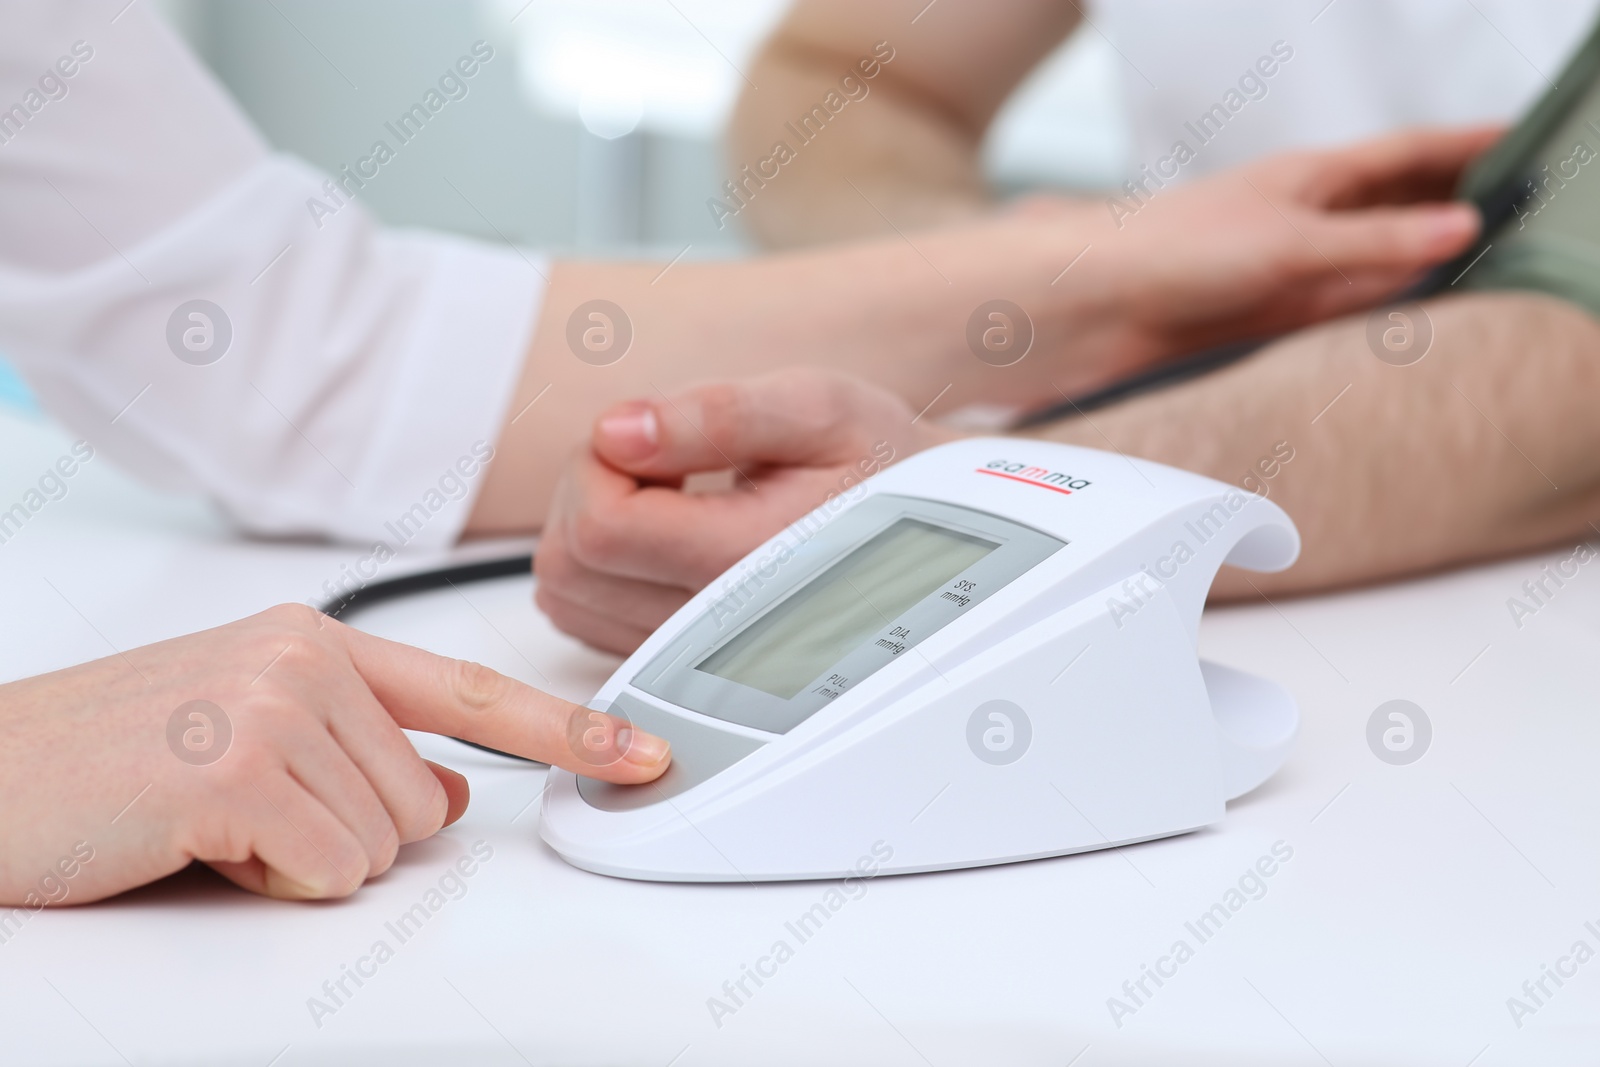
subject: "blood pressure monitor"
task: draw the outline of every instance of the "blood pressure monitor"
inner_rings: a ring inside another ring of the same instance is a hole
[[[918,454],[837,495],[750,554],[684,606],[625,662],[589,704],[672,742],[673,764],[652,784],[622,786],[552,768],[542,807],[541,835],[570,864],[609,875],[665,881],[779,880],[849,876],[870,853],[880,874],[960,868],[1067,854],[1187,832],[1221,820],[1225,802],[1259,785],[1283,763],[1298,726],[1297,706],[1281,686],[1197,657],[1197,625],[1209,587],[1222,562],[1262,572],[1287,568],[1299,554],[1299,535],[1283,511],[1264,497],[1190,473],[1112,453],[1022,439],[965,440]]]

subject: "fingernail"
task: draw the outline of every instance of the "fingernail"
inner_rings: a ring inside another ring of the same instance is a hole
[[[286,899],[310,900],[321,899],[328,895],[326,887],[312,886],[269,868],[266,873],[269,890],[276,896]]]
[[[1432,214],[1431,227],[1435,239],[1441,241],[1458,240],[1461,236],[1475,232],[1478,226],[1478,215],[1476,210],[1469,205],[1459,204],[1442,208]]]
[[[654,410],[648,403],[636,402],[620,406],[602,417],[598,425],[597,443],[602,452],[614,458],[636,460],[645,458],[654,453],[658,444],[659,428]]]
[[[654,768],[670,757],[670,744],[665,739],[627,726],[618,730],[617,743],[622,750],[626,761],[642,768]]]

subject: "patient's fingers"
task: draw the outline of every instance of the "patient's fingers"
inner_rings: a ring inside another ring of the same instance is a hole
[[[545,599],[552,595],[579,602],[613,619],[652,631],[683,603],[694,587],[681,569],[665,568],[649,580],[624,577],[606,570],[589,567],[573,555],[564,536],[547,536],[540,544],[537,566],[536,602],[543,608]]]
[[[698,590],[809,511],[850,490],[898,458],[953,435],[923,423],[893,394],[855,379],[807,368],[793,368],[736,383],[704,386],[617,405],[597,420],[593,450],[574,459],[562,476],[536,563],[538,604],[558,627],[600,647],[627,653]],[[702,493],[679,488],[688,476],[702,471],[732,474],[732,490]],[[758,568],[765,558],[758,553],[750,561]]]
[[[1380,208],[1321,216],[1307,236],[1316,249],[1344,269],[1382,268],[1396,271],[1431,265],[1465,250],[1479,234],[1481,223],[1476,209],[1468,204],[1459,203],[1433,206]]]
[[[628,579],[694,588],[708,580],[729,557],[720,541],[731,534],[728,524],[708,521],[708,511],[718,507],[714,497],[688,495],[670,487],[642,486],[632,477],[618,472],[593,457],[583,457],[572,464],[562,482],[558,536],[547,534],[536,562],[539,575],[560,562],[562,552],[583,568]]]
[[[637,730],[618,735],[613,728],[611,747],[595,751],[580,747],[576,739],[592,737],[597,727],[576,728],[597,713],[525,685],[479,664],[445,658],[345,627],[339,627],[354,664],[375,695],[401,727],[444,734],[614,782],[635,783],[659,778],[671,759],[667,741]]]
[[[1462,169],[1500,135],[1500,127],[1476,127],[1467,129],[1430,129],[1406,131],[1344,148],[1304,154],[1299,161],[1310,170],[1300,199],[1313,210],[1306,220],[1304,238],[1316,250],[1314,259],[1307,249],[1298,249],[1310,274],[1322,273],[1319,258],[1337,264],[1339,271],[1379,270],[1391,273],[1420,270],[1464,251],[1478,235],[1482,224],[1473,205],[1447,201]],[[1284,174],[1292,185],[1294,166]]]
[[[714,494],[687,494],[672,488],[642,485],[589,457],[574,462],[563,482],[559,543],[581,566],[623,578],[698,589],[755,546],[782,530],[796,517],[820,503],[838,476],[830,472],[806,469],[762,474],[759,490]]]
[[[550,591],[541,586],[537,599],[538,606],[567,634],[596,648],[619,655],[631,655],[650,635],[657,626],[641,627],[598,612],[580,599],[567,597],[558,592]],[[676,593],[684,603],[692,595],[687,591]]]
[[[691,388],[669,397],[651,397],[616,406],[596,421],[594,452],[613,466],[643,478],[676,479],[686,473],[767,465],[825,466],[853,460],[870,444],[863,440],[863,420],[856,417],[860,401],[872,402],[871,390],[857,383],[848,387],[830,375],[797,369],[750,379]]]
[[[1505,127],[1496,125],[1453,129],[1416,129],[1402,131],[1343,148],[1307,154],[1312,171],[1307,197],[1313,202],[1337,209],[1377,204],[1413,202],[1422,199],[1447,199],[1452,193],[1461,171],[1501,136]]]

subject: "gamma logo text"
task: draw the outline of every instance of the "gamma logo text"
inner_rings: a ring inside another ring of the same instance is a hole
[[[1074,491],[1083,489],[1092,484],[1089,480],[1077,478],[1068,473],[1049,470],[1041,467],[1000,459],[996,459],[975,470],[976,473],[993,476],[1032,485],[1069,495]]]

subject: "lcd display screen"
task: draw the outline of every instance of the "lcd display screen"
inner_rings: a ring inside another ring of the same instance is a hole
[[[794,697],[822,673],[913,606],[998,547],[998,543],[906,517],[895,522],[853,550],[699,662],[695,669],[786,699]]]

